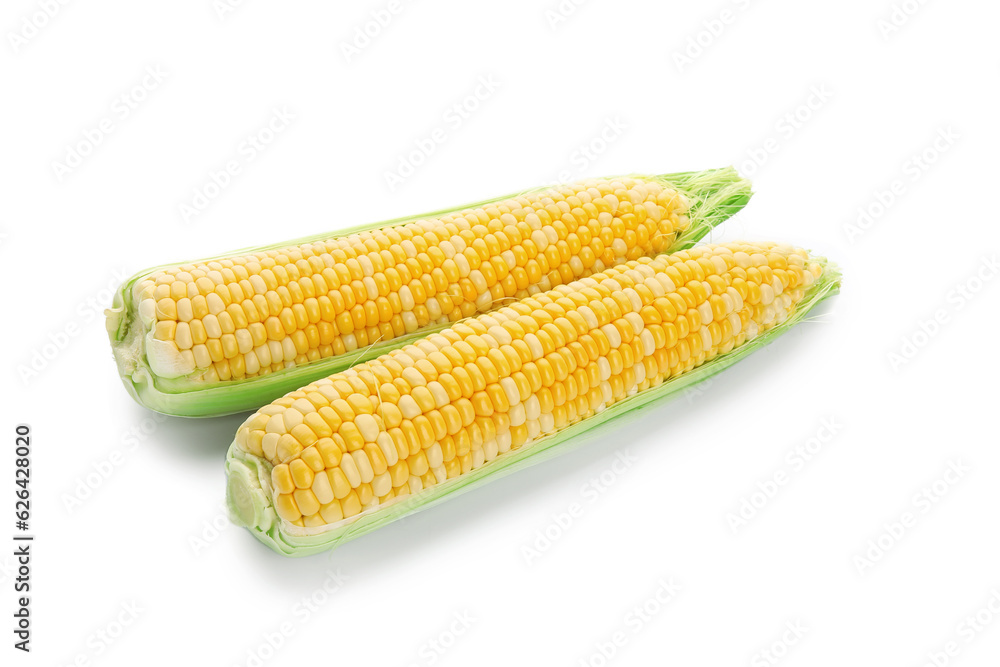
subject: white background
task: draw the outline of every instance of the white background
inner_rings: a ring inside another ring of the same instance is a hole
[[[767,665],[766,649],[783,665],[921,665],[955,641],[948,665],[988,665],[1000,656],[1000,459],[996,435],[997,279],[988,262],[1000,247],[996,215],[997,93],[996,3],[907,1],[894,26],[892,1],[668,3],[600,0],[539,3],[406,2],[355,54],[344,50],[388,3],[245,3],[219,15],[220,2],[73,2],[41,15],[43,2],[4,2],[0,51],[0,256],[5,296],[1,537],[13,534],[13,426],[33,426],[33,653],[12,650],[12,549],[1,547],[3,664],[171,664],[181,654],[192,664],[483,665]],[[319,556],[287,561],[225,521],[222,509],[225,451],[242,417],[155,421],[119,385],[100,313],[121,277],[152,266],[473,201],[565,177],[701,169],[728,164],[754,179],[756,195],[744,213],[713,236],[794,242],[835,259],[845,271],[844,291],[798,328],[696,392],[659,407],[612,438],[596,442]],[[231,158],[242,170],[202,211],[186,220],[182,211]],[[295,119],[250,161],[239,146],[266,125],[277,108]],[[386,180],[437,127],[446,139],[395,189]],[[788,478],[735,532],[729,517],[778,471]],[[786,456],[819,433],[823,420],[835,420],[837,433],[801,468]],[[59,167],[103,121],[112,130],[69,172]],[[931,501],[916,498],[955,464],[966,470]],[[584,485],[603,474],[610,483],[594,501]],[[635,458],[621,474],[608,472],[620,450]],[[656,601],[661,580],[680,586],[669,602]],[[555,523],[576,502],[583,508],[564,530]],[[895,539],[884,532],[908,513],[914,518]],[[321,591],[331,572],[345,580],[333,595]],[[965,619],[984,609],[978,632]],[[450,108],[476,106],[464,119]],[[858,209],[873,213],[862,229]],[[307,614],[300,600],[320,600]]]

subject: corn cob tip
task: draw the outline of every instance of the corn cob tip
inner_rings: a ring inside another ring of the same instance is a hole
[[[244,466],[231,467],[228,480],[226,497],[232,520],[235,524],[250,528],[258,527],[260,522],[255,509],[252,496],[253,490],[249,477],[250,471]]]
[[[226,494],[227,506],[230,510],[232,522],[243,527],[254,528],[257,523],[251,497],[252,492],[243,475],[231,470],[227,482],[227,490]]]
[[[227,473],[226,504],[232,523],[254,530],[266,531],[273,522],[273,510],[269,511],[267,493],[263,481],[257,474],[258,467],[254,463],[243,458],[233,458],[231,455],[227,461]]]

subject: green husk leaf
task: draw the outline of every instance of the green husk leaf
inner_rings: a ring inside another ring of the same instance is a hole
[[[144,330],[139,322],[132,296],[132,287],[147,276],[174,264],[150,268],[125,281],[115,294],[112,307],[106,310],[106,324],[119,374],[128,392],[139,403],[155,411],[170,415],[193,417],[218,416],[254,409],[314,380],[340,371],[412,342],[428,334],[446,328],[447,324],[431,326],[408,335],[372,345],[367,348],[259,377],[213,383],[194,381],[183,377],[170,379],[156,376],[148,366],[143,345]],[[632,176],[655,180],[677,190],[691,200],[690,226],[668,250],[673,252],[691,247],[715,226],[743,208],[751,196],[750,182],[742,177],[731,167],[697,172]],[[255,248],[248,248],[197,261],[209,261],[229,256],[262,251],[342,236],[472,208],[524,194],[520,192],[444,210],[375,223]]]
[[[657,387],[648,389],[611,406],[600,413],[541,439],[524,448],[506,453],[477,469],[395,502],[363,512],[349,521],[318,528],[300,528],[283,521],[277,516],[271,503],[271,465],[265,460],[243,451],[233,442],[228,452],[226,466],[228,480],[226,501],[233,522],[249,528],[254,536],[276,552],[289,556],[304,556],[332,549],[391,522],[473,489],[489,481],[543,461],[606,434],[636,418],[648,409],[724,370],[772,341],[805,318],[814,307],[839,291],[841,274],[834,265],[820,258],[813,258],[824,266],[823,274],[809,289],[795,311],[786,321],[726,354],[718,356],[685,374],[669,379]]]

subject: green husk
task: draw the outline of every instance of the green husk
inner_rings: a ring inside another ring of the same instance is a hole
[[[227,456],[227,505],[234,523],[247,527],[261,541],[278,553],[289,556],[305,556],[331,549],[398,519],[475,488],[491,480],[535,464],[601,436],[637,417],[645,410],[718,373],[769,343],[803,319],[818,304],[839,291],[840,274],[836,267],[822,259],[813,258],[824,266],[823,274],[809,289],[795,311],[786,321],[726,354],[718,356],[699,367],[613,405],[598,414],[518,450],[505,453],[480,468],[390,504],[361,513],[350,521],[317,528],[300,528],[283,521],[277,516],[271,502],[271,466],[266,460],[244,452],[233,442]]]
[[[376,344],[366,348],[264,376],[209,384],[181,377],[169,379],[156,376],[148,366],[143,345],[144,329],[140,323],[132,297],[132,287],[151,273],[176,265],[163,265],[142,271],[123,283],[115,295],[112,307],[105,311],[107,328],[118,370],[127,391],[139,403],[155,411],[169,415],[193,417],[218,416],[254,409],[314,380],[340,371],[416,340],[448,325],[434,325],[405,336]],[[714,227],[743,208],[751,197],[750,182],[740,177],[733,167],[718,169],[650,176],[633,174],[637,177],[653,179],[678,190],[692,201],[689,229],[678,238],[667,252],[674,252],[691,247]],[[336,232],[340,236],[472,208],[503,200],[524,193],[513,193],[485,201],[424,214],[364,225]],[[196,261],[203,261],[329,239],[331,232],[319,235],[230,252],[225,255]]]

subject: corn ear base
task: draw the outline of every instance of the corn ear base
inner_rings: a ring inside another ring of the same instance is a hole
[[[534,442],[529,446],[500,456],[481,467],[383,507],[377,507],[357,515],[351,523],[314,528],[301,528],[280,520],[272,504],[271,463],[244,451],[233,441],[227,454],[226,471],[228,476],[226,502],[232,522],[250,529],[255,537],[277,553],[292,557],[306,556],[332,549],[385,525],[482,485],[492,480],[536,464],[610,433],[642,415],[646,411],[722,371],[769,343],[807,317],[808,313],[823,301],[839,292],[841,274],[835,265],[821,258],[813,258],[824,268],[821,277],[811,286],[788,319],[743,345],[710,360],[688,372],[666,380],[660,385],[638,393],[610,406],[602,412]]]

